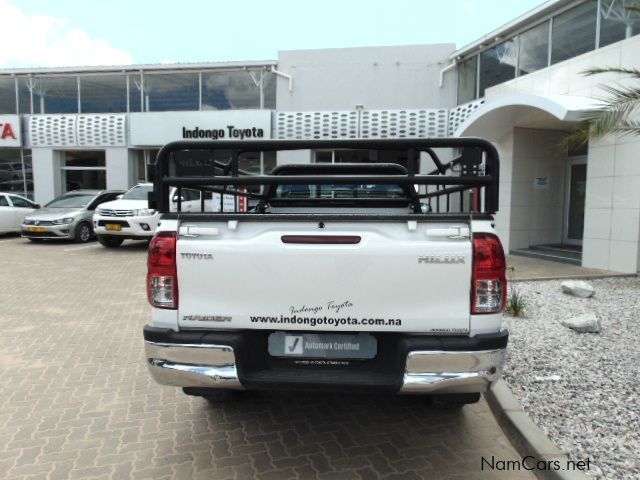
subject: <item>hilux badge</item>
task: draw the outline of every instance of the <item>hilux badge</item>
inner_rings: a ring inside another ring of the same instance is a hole
[[[466,259],[464,255],[427,255],[418,257],[418,264],[432,264],[434,263],[439,264],[464,264]]]

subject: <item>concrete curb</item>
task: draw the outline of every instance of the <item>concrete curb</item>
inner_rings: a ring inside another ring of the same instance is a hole
[[[485,398],[496,420],[514,447],[522,457],[531,456],[537,461],[557,461],[562,465],[567,465],[567,458],[545,434],[541,429],[534,424],[503,380],[499,380],[485,394]],[[530,471],[542,480],[587,480],[591,478],[579,471],[549,470],[534,470]]]

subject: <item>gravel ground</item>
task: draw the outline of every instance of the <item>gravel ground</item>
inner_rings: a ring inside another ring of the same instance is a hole
[[[524,295],[527,305],[524,318],[505,317],[505,325],[511,332],[505,379],[518,399],[537,425],[574,461],[591,459],[590,476],[598,478],[638,479],[640,475],[640,279],[635,277],[591,280],[596,293],[588,300],[561,293],[560,281],[519,282],[512,285]],[[559,321],[592,310],[602,321],[602,331],[598,334],[579,334],[561,325]]]

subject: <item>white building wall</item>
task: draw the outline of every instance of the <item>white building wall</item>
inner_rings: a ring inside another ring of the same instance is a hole
[[[602,140],[590,142],[588,155],[584,242],[583,247],[583,266],[632,273],[640,271],[640,139],[636,136],[610,136]],[[515,79],[487,90],[486,95],[487,103],[501,97],[520,93],[559,94],[597,98],[605,95],[599,85],[617,82],[637,85],[637,80],[633,81],[618,74],[587,76],[582,74],[586,69],[596,67],[617,67],[640,68],[640,35],[585,54],[542,70]],[[518,210],[520,190],[512,190],[511,198],[517,210],[512,210],[511,219],[517,221],[527,214],[526,209]],[[525,245],[524,233],[516,233],[510,244],[511,249]],[[518,163],[518,141],[514,145],[513,157]],[[534,149],[542,148],[546,142],[532,145]],[[503,169],[502,176],[505,182],[510,178]],[[531,157],[536,164],[541,160]],[[528,149],[524,148],[521,154],[526,154]],[[514,163],[514,173],[518,170]]]
[[[136,179],[134,175],[134,152],[126,148],[105,148],[106,166],[107,189],[112,189],[127,190],[135,183]]]
[[[511,227],[511,202],[512,182],[513,160],[513,151],[514,133],[512,129],[504,136],[500,139],[494,142],[498,151],[500,160],[499,208],[495,216],[495,227],[497,235],[499,236],[506,253],[511,249],[510,235]]]
[[[278,78],[276,101],[278,111],[351,110],[361,104],[365,109],[454,107],[456,99],[455,71],[450,71],[442,88],[438,86],[440,70],[450,64],[448,57],[455,49],[454,43],[428,45],[287,51],[279,51],[278,70],[293,76],[293,90],[289,92],[287,79]]]
[[[510,236],[509,249],[526,248],[531,245],[561,243],[564,207],[565,162],[560,147],[563,136],[562,132],[543,130],[535,130],[516,128],[513,133],[513,148],[512,152],[510,194],[505,201],[510,201]],[[547,188],[534,188],[534,182],[537,177],[545,177],[548,182]]]
[[[32,167],[34,187],[34,202],[41,204],[45,204],[57,196],[61,193],[61,165],[60,152],[54,150],[49,148],[32,148]]]

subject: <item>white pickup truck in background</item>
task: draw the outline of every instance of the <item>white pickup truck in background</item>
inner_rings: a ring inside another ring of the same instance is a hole
[[[125,239],[142,240],[150,240],[155,233],[161,216],[157,210],[149,208],[148,197],[153,191],[153,183],[139,183],[115,200],[101,204],[96,210],[93,219],[94,230],[100,244],[108,248],[115,248],[120,246]],[[178,199],[181,204],[181,211],[187,212],[194,211],[200,211],[202,206],[201,202],[204,196],[204,211],[210,212],[227,211],[237,211],[236,204],[238,203],[235,197],[230,195],[224,195],[224,204],[220,206],[220,195],[216,193],[202,195],[200,191],[183,188],[179,200],[177,195],[177,189],[173,188],[168,194],[171,200],[170,211],[177,211]]]
[[[146,357],[151,373],[158,383],[183,387],[185,393],[213,399],[228,396],[232,390],[271,389],[327,390],[434,395],[435,399],[455,405],[471,404],[502,372],[508,336],[500,319],[507,291],[504,253],[493,226],[493,214],[497,210],[499,162],[494,146],[482,139],[460,139],[285,142],[178,142],[165,146],[158,155],[155,206],[161,213],[161,222],[149,248],[147,290],[152,310],[151,323],[144,327]],[[280,165],[269,175],[243,175],[236,167],[244,152],[297,150],[318,148],[407,152],[407,167],[386,163]],[[249,197],[251,208],[242,213],[172,210],[168,197],[175,187],[179,196],[183,188]],[[232,152],[228,164],[212,164],[198,174],[180,175],[179,160],[195,150],[219,149]],[[418,174],[420,158],[431,158],[436,168],[429,174]],[[448,148],[460,153],[451,162],[442,162],[435,150]]]

